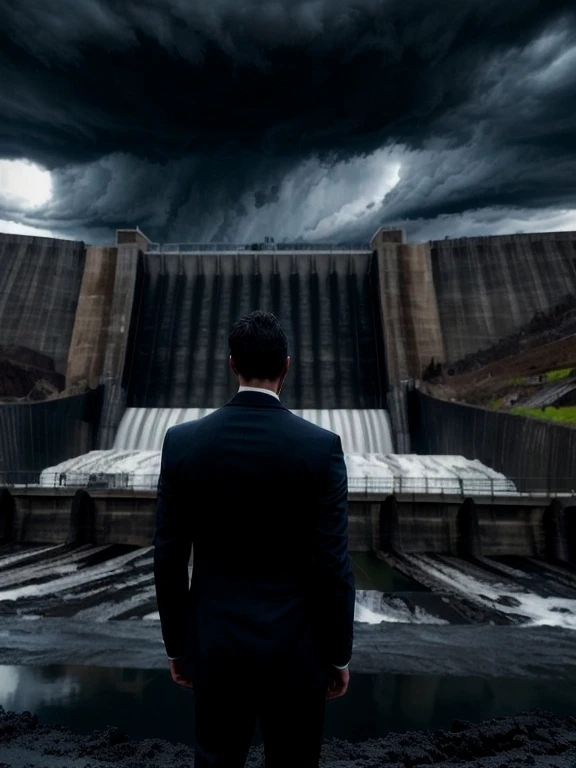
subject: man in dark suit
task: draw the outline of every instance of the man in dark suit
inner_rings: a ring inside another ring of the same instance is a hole
[[[154,541],[154,573],[162,633],[174,681],[195,693],[195,767],[243,767],[257,720],[263,738],[267,768],[318,766],[326,701],[346,694],[352,648],[355,587],[347,549],[347,474],[339,436],[298,417],[283,406],[278,396],[290,365],[286,335],[274,315],[258,311],[241,319],[230,332],[230,364],[241,385],[234,399],[207,417],[169,428],[163,444]],[[193,545],[193,576],[189,584],[188,564]]]

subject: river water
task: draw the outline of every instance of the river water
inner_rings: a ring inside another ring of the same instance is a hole
[[[5,709],[20,712],[28,710],[37,714],[43,722],[63,725],[79,733],[87,733],[113,724],[133,738],[159,738],[189,744],[193,741],[194,695],[172,683],[168,670],[149,670],[65,665],[54,665],[41,667],[0,665],[0,703]],[[539,707],[559,714],[574,714],[576,710],[576,680],[521,679],[439,676],[353,674],[348,696],[327,706],[326,736],[358,741],[385,736],[389,732],[429,729],[449,729],[455,718],[477,722],[490,717],[514,715],[523,710]],[[260,743],[256,733],[254,743]]]

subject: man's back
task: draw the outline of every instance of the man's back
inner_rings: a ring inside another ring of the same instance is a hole
[[[338,579],[347,575],[337,568],[347,565],[345,516],[347,484],[339,437],[294,415],[272,396],[255,392],[241,392],[228,404],[205,418],[173,427],[167,434],[164,460],[181,517],[181,534],[193,543],[193,571],[187,651],[193,659],[200,653],[204,662],[225,653],[241,661],[274,659],[290,654],[309,621],[321,662],[347,664],[351,654],[351,626],[348,638],[341,638],[334,659],[327,658],[331,641],[318,620],[331,610],[329,575],[314,568],[314,558],[329,558],[331,568],[336,567]],[[334,548],[335,531],[330,528],[330,543],[323,538],[322,517],[342,513],[339,548]]]

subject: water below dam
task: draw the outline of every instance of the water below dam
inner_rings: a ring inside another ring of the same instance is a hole
[[[320,409],[381,408],[384,404],[385,383],[381,323],[374,296],[375,284],[371,276],[372,253],[368,251],[334,253],[306,253],[259,252],[208,254],[142,254],[136,291],[124,385],[128,393],[128,405],[139,407],[219,407],[233,395],[237,384],[228,364],[228,332],[236,320],[256,308],[275,312],[287,332],[292,363],[282,394],[289,408]]]
[[[88,733],[112,725],[136,739],[155,738],[188,744],[193,744],[194,726],[194,695],[174,685],[167,670],[81,666],[72,664],[37,667],[14,665],[0,665],[0,706],[16,712],[33,711],[43,722],[63,725],[78,733]],[[402,732],[420,729],[449,729],[455,719],[477,722],[487,718],[516,715],[522,710],[539,708],[561,715],[572,715],[576,710],[576,679],[562,680],[466,677],[427,675],[353,674],[348,696],[327,706],[325,736],[355,742],[382,737],[391,732]],[[257,732],[252,743],[262,743]]]
[[[355,620],[361,625],[400,624],[438,626],[484,623],[576,629],[576,579],[569,566],[562,567],[526,558],[480,558],[470,561],[445,555],[397,555],[394,562],[380,560],[375,554],[354,552],[351,556],[356,578],[356,597]],[[65,618],[96,623],[138,622],[155,626],[161,644],[153,574],[153,547],[134,547],[122,545],[80,546],[57,545],[49,547],[4,548],[0,553],[0,617],[16,616],[34,622],[43,617]]]

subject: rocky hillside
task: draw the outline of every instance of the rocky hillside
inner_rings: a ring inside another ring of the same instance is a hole
[[[55,371],[53,359],[27,348],[13,345],[0,346],[0,400],[11,402],[23,399],[30,400],[41,400],[58,394],[65,386],[64,376]]]
[[[576,299],[568,299],[547,315],[539,314],[524,328],[490,348],[471,355],[449,366],[442,366],[432,363],[427,370],[422,388],[431,394],[443,398],[555,421],[562,423],[576,424]]]

